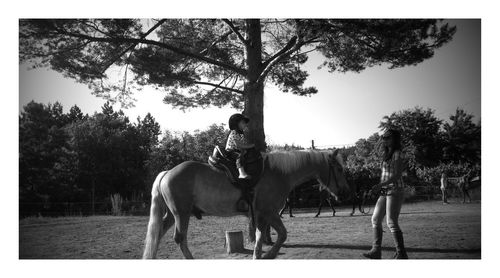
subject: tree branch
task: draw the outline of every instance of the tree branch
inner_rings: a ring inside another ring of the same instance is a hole
[[[226,19],[222,19],[222,21],[226,23],[232,31],[236,34],[238,38],[244,45],[248,45],[248,40],[246,40],[238,30],[232,23],[230,20]]]
[[[294,46],[297,40],[297,36],[293,36],[290,41],[279,51],[265,61],[262,66],[265,68],[266,67],[275,59],[281,55],[282,55]]]
[[[208,82],[199,81],[191,80],[193,83],[201,85],[206,85],[215,87],[221,89],[227,90],[241,94],[244,94],[244,92],[240,90],[233,88],[222,86],[220,84],[216,84]]]
[[[43,53],[41,52],[35,53],[34,56],[42,57],[46,57],[63,53],[68,52],[75,50],[82,49],[80,48],[84,47],[90,43],[92,41],[86,40],[85,42],[77,45],[73,47],[69,47],[64,49],[61,49],[56,51]],[[30,53],[24,52],[21,50],[20,49],[20,54],[23,55],[30,55]]]
[[[200,60],[205,62],[211,64],[230,70],[242,75],[246,75],[246,70],[245,70],[234,65],[225,63],[217,60],[194,53],[185,50],[168,44],[167,43],[151,40],[138,38],[118,37],[109,38],[103,37],[94,37],[85,34],[70,32],[63,29],[57,28],[55,30],[61,33],[68,36],[100,42],[117,43],[123,42],[124,43],[141,43],[150,45],[154,45],[159,47],[167,49],[182,55]]]
[[[218,84],[216,84],[208,82],[200,81],[189,78],[180,77],[178,78],[174,78],[172,79],[177,80],[191,82],[195,84],[211,86],[217,88],[227,90],[241,94],[244,94],[244,92],[240,90],[234,88],[223,86],[221,85],[223,81],[224,81],[228,78],[227,77],[224,79]]]
[[[233,74],[230,74],[230,75],[226,77],[223,79],[222,80],[217,86],[213,86],[215,87],[208,93],[210,93],[214,92],[217,88],[221,87],[221,86],[224,82],[225,81],[229,78],[232,77]],[[223,84],[225,85],[224,87],[230,88],[226,86],[228,85],[227,84]]]
[[[231,34],[232,34],[232,31],[227,31],[229,32],[224,33],[220,38],[214,41],[211,45],[199,52],[200,55],[205,55],[208,51],[211,48],[226,38]]]
[[[271,71],[274,66],[295,51],[296,51],[306,43],[302,42],[297,42],[298,39],[295,35],[287,44],[285,47],[278,52],[263,63],[264,68],[257,80],[257,82],[262,82],[266,78],[267,74]]]
[[[292,58],[297,56],[300,55],[306,54],[317,50],[318,48],[319,47],[315,47],[315,48],[305,51],[298,53],[297,54],[292,56]]]
[[[103,68],[103,71],[102,69],[101,74],[103,74],[110,66],[116,62],[116,60],[123,56],[125,54],[132,49],[136,47],[139,43],[137,42],[132,44],[117,55],[110,60],[108,62]],[[153,26],[145,33],[139,38],[144,39],[151,33],[166,21],[166,19],[163,19],[159,21]]]

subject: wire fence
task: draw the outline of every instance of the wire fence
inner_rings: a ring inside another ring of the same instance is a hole
[[[51,216],[77,216],[100,215],[149,215],[150,201],[136,201],[120,200],[119,205],[113,204],[112,197],[106,201],[86,202],[19,202],[20,217],[36,215]],[[424,185],[409,185],[405,188],[407,199],[414,200],[429,200],[440,199],[442,194],[439,185],[432,184]],[[293,199],[296,207],[308,208],[317,206],[320,201],[320,195],[318,189],[310,186],[310,184],[304,183],[301,190],[297,191],[294,195]],[[349,148],[355,146],[354,144],[321,145],[316,146],[314,140],[311,140],[311,149]],[[458,197],[462,194],[457,186],[452,185],[448,190],[449,197]],[[479,194],[472,193],[477,200],[481,198],[479,189]]]
[[[131,201],[123,200],[119,208],[113,206],[111,201],[89,202],[19,202],[20,218],[31,216],[81,216],[102,215],[145,216],[149,215],[150,201]],[[313,208],[318,206],[320,201],[320,193],[318,189],[313,186],[307,185],[296,189],[290,196],[293,206],[299,208]],[[405,188],[406,199],[410,201],[418,201],[441,200],[442,194],[439,185],[430,184],[425,186],[417,186],[407,185]],[[460,190],[457,186],[450,186],[447,190],[448,198],[461,198],[462,194]],[[481,200],[481,192],[480,188],[469,191],[473,200]],[[343,202],[342,205],[351,205],[351,201],[347,202]]]
[[[131,201],[123,200],[119,207],[114,206],[111,200],[109,201],[83,202],[20,202],[19,205],[20,217],[35,216],[79,216],[102,215],[148,215],[149,212],[150,202],[142,201]]]

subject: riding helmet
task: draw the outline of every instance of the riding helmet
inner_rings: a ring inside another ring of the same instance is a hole
[[[229,129],[232,130],[236,130],[238,127],[238,123],[243,120],[247,123],[251,120],[247,117],[239,113],[235,113],[237,114],[233,114],[229,119]]]

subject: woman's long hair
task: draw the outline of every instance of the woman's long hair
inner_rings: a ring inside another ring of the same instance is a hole
[[[392,157],[395,151],[399,150],[400,151],[402,150],[401,137],[401,133],[397,130],[393,129],[389,129],[384,133],[383,137],[391,137],[392,139],[392,145],[388,147],[388,146],[383,145],[382,148],[382,154],[383,161],[389,161]]]

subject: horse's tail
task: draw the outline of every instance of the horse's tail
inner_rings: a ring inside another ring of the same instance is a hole
[[[163,197],[161,193],[160,187],[161,179],[166,175],[167,171],[163,171],[157,176],[153,185],[151,194],[152,198],[150,210],[150,216],[145,243],[144,251],[143,255],[143,259],[154,259],[156,255],[163,226],[163,218],[167,211],[167,207]]]

